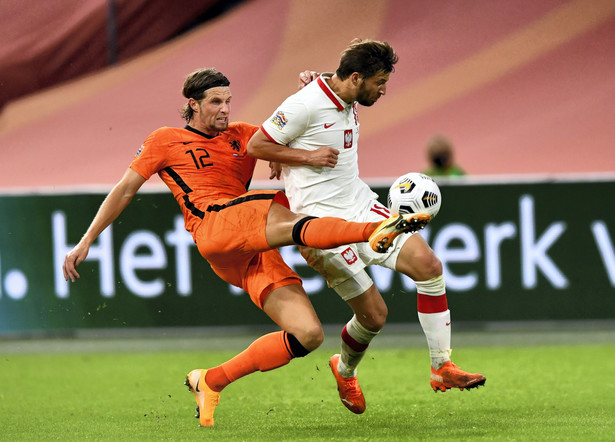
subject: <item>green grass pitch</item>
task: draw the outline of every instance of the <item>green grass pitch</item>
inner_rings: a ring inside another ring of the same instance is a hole
[[[615,344],[603,343],[596,345],[490,346],[457,348],[453,355],[454,362],[468,370],[481,372],[487,376],[486,386],[477,390],[434,393],[429,386],[429,366],[426,348],[372,348],[361,365],[359,376],[367,401],[367,412],[357,417],[342,406],[327,364],[334,347],[330,348],[321,349],[280,369],[265,373],[255,373],[232,384],[223,391],[216,413],[214,428],[200,428],[194,416],[194,397],[183,384],[187,371],[212,366],[234,355],[235,351],[213,350],[203,351],[59,352],[30,354],[0,353],[0,440],[181,440],[258,441],[311,440],[369,441],[420,440],[551,440],[615,440]]]

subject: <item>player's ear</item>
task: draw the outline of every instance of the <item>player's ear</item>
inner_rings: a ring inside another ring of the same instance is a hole
[[[194,112],[198,112],[199,108],[199,101],[193,98],[189,98],[188,104]]]

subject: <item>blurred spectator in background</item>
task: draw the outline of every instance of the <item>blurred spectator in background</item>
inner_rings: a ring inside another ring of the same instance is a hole
[[[467,174],[464,170],[455,164],[453,150],[453,146],[451,142],[447,137],[438,134],[434,136],[428,141],[426,149],[428,161],[429,161],[429,168],[423,171],[424,174],[432,177],[439,176],[461,176]]]

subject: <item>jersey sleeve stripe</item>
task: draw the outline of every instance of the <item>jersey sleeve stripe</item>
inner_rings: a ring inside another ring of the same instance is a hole
[[[280,143],[273,138],[266,130],[262,124],[260,128],[261,130],[269,140],[273,142],[273,143],[280,144]]]

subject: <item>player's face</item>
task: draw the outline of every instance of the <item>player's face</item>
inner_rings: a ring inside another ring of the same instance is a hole
[[[386,84],[390,77],[390,73],[379,72],[373,76],[362,80],[357,93],[356,101],[363,106],[372,106],[381,96],[386,94]]]
[[[216,87],[207,90],[205,98],[201,99],[198,103],[198,109],[194,114],[192,124],[194,128],[206,134],[214,136],[228,128],[230,112],[230,105],[232,96],[229,87]]]

